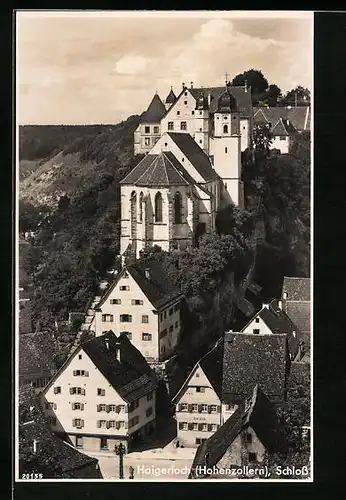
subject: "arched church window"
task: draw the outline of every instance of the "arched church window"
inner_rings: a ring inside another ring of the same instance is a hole
[[[181,224],[182,222],[182,198],[180,192],[176,192],[174,199],[174,222],[177,224]]]
[[[228,133],[228,125],[227,124],[223,126],[223,133]]]
[[[155,222],[162,222],[163,218],[163,203],[162,196],[160,192],[158,192],[155,197]]]
[[[143,194],[141,191],[139,199],[139,221],[142,222],[143,218]]]

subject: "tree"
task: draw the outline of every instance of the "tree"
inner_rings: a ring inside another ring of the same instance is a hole
[[[243,86],[246,84],[251,87],[252,94],[262,94],[267,90],[268,86],[268,81],[260,70],[251,69],[242,73],[237,75],[232,81],[232,85],[237,86]]]
[[[263,125],[254,127],[253,137],[256,154],[262,156],[268,157],[273,138],[270,129],[265,125]]]
[[[310,90],[299,85],[286,93],[282,99],[281,105],[288,106],[288,105],[295,106],[295,105],[299,106],[303,106],[310,105]]]
[[[270,106],[276,106],[278,102],[282,96],[282,92],[280,88],[275,84],[270,84],[267,90],[266,95],[266,100],[265,98],[266,103]]]

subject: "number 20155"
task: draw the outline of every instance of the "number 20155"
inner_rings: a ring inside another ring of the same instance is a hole
[[[42,473],[23,473],[21,479],[28,480],[35,480],[44,478]]]

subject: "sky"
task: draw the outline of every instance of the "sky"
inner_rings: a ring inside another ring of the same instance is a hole
[[[16,66],[17,122],[21,124],[108,124],[117,123],[133,114],[139,114],[146,110],[156,90],[163,100],[172,86],[176,94],[180,93],[183,81],[188,87],[192,81],[195,87],[223,86],[226,71],[230,79],[251,68],[261,70],[270,83],[276,83],[284,92],[300,84],[312,90],[313,58],[313,14],[308,12],[241,12],[237,11],[137,12],[23,11],[16,14]]]

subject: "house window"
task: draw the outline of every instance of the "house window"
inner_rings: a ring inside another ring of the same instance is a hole
[[[280,141],[285,141],[286,139],[286,137],[280,137],[280,139],[279,137]]]
[[[198,387],[200,386],[196,387],[196,392],[204,393],[205,391],[205,387]]]
[[[132,340],[132,333],[127,331],[123,331],[119,333],[121,334],[119,335],[123,334],[127,336],[129,340]]]
[[[117,406],[113,404],[109,404],[111,405],[108,405],[107,411],[110,412],[116,412]]]
[[[193,413],[197,413],[198,411],[198,404],[192,404],[191,406],[191,410]]]
[[[97,411],[99,412],[106,411],[107,409],[107,405],[105,404],[101,404],[97,405]]]
[[[193,109],[192,111],[192,115],[194,115],[195,114]]]
[[[168,332],[167,328],[163,330],[160,335],[160,338],[164,338],[167,334]]]
[[[105,389],[99,388],[97,390],[97,395],[100,396],[105,396]]]
[[[142,340],[145,341],[151,341],[152,339],[152,334],[148,333],[142,333]]]
[[[167,311],[164,311],[164,319],[168,318],[167,317]]]
[[[182,222],[182,198],[180,192],[176,192],[175,196],[174,197],[174,223],[179,224],[183,223]]]
[[[243,126],[243,130],[245,130],[245,128],[247,127]]]
[[[196,376],[196,378],[199,378],[200,375],[197,371]]]
[[[225,149],[225,154],[227,154],[228,150],[226,146]]]
[[[145,126],[145,133],[150,133],[150,126]]]
[[[172,315],[174,310],[172,309],[174,308],[170,308],[169,311],[169,315],[171,316]]]
[[[177,114],[178,115],[180,115],[180,111],[178,109]]]
[[[223,133],[227,134],[228,132],[228,125],[224,125],[223,128]]]
[[[177,411],[188,411],[188,404],[186,403],[181,403],[178,408],[180,409]]]
[[[287,292],[284,292],[283,295],[283,299],[287,299]]]
[[[199,143],[202,144],[202,140],[199,140]]]
[[[259,334],[260,332],[260,330],[258,329],[253,329],[253,334]]]
[[[158,192],[155,197],[155,222],[162,222],[163,216],[163,203],[162,196],[160,192]]]
[[[175,329],[177,329],[179,325],[178,321],[176,321],[175,324]]]
[[[245,436],[245,442],[248,443],[252,443],[252,434],[250,433],[246,433]]]
[[[204,404],[202,404],[201,407],[201,413],[207,413],[208,411],[208,405]]]
[[[188,423],[186,422],[179,422],[179,430],[188,430]]]
[[[159,132],[159,126],[154,126],[153,130],[154,132],[154,134],[158,134]]]
[[[61,387],[59,386],[55,387],[54,388],[54,394],[61,394]]]
[[[199,111],[199,114],[202,115],[202,111]]]
[[[74,376],[84,376],[88,377],[89,376],[89,372],[85,370],[74,370],[73,373]]]
[[[248,461],[251,462],[256,462],[257,460],[257,454],[252,452],[251,451],[248,455]]]
[[[110,314],[103,314],[102,317],[102,322],[113,322],[114,320],[114,316]]]
[[[174,130],[174,122],[170,121],[169,123],[168,121],[168,130]]]
[[[120,305],[121,303],[121,299],[111,299],[110,302],[110,304]]]
[[[124,286],[120,286],[120,291],[129,291],[130,289],[131,288],[127,285],[122,285]]]
[[[160,316],[160,321],[163,321],[163,313],[161,313]]]
[[[108,449],[108,442],[106,437],[101,437],[100,440],[100,449],[103,450]]]
[[[149,316],[147,315],[142,315],[142,323],[149,323]]]
[[[114,420],[110,420],[108,423],[108,427],[111,428],[115,428],[116,426],[116,422]]]
[[[146,412],[146,417],[147,417],[151,416],[153,412],[153,408],[151,407],[147,409]]]
[[[142,222],[143,220],[143,198],[144,196],[142,192],[141,191],[139,198],[139,221]]]
[[[145,138],[145,142],[144,140],[145,143],[145,146],[150,146],[150,138]]]
[[[134,305],[143,305],[143,300],[137,299],[132,299],[131,304]]]
[[[83,448],[83,437],[81,436],[76,436],[76,448]]]
[[[172,324],[169,328],[169,332],[172,333],[174,328],[173,329],[173,325]]]
[[[175,312],[179,310],[179,304],[176,304],[174,308]]]
[[[216,424],[211,424],[211,431],[215,432],[218,428],[218,425]]]
[[[72,410],[78,410],[83,411],[84,409],[84,403],[77,402],[73,402],[72,405]]]
[[[217,413],[217,405],[210,405],[210,413]]]
[[[208,424],[204,423],[202,424],[201,425],[201,431],[208,431]]]
[[[73,419],[72,424],[73,428],[74,427],[80,428],[84,426],[84,420],[82,419]]]
[[[153,399],[153,393],[149,393],[147,396],[147,401],[149,401]]]
[[[192,423],[191,430],[198,430],[198,424],[196,423]]]
[[[120,317],[120,322],[132,322],[132,315],[126,314],[121,314]]]
[[[187,123],[186,121],[182,121],[180,124],[180,129],[185,131],[186,129],[187,131]]]
[[[70,392],[71,396],[72,394],[76,394],[85,395],[85,389],[78,387],[73,387],[71,389],[70,387]]]
[[[185,91],[184,94],[184,96],[187,96],[187,91]]]
[[[260,321],[258,317],[256,317],[255,320],[256,323],[260,323],[258,322]]]
[[[79,354],[78,357],[79,360],[82,359],[82,354]]]

